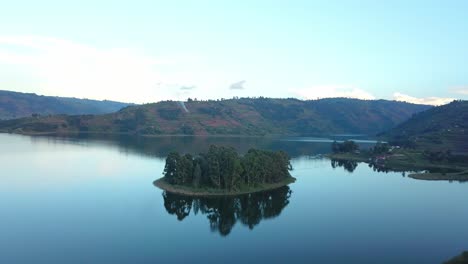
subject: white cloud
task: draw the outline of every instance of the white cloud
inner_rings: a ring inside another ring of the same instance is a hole
[[[294,93],[305,99],[333,98],[340,97],[353,98],[369,100],[376,99],[373,95],[366,91],[361,89],[350,86],[342,85],[321,85],[303,89],[293,90]]]
[[[191,90],[196,88],[197,87],[193,85],[191,86],[182,86],[181,85],[180,90]]]
[[[241,80],[243,81],[236,82],[230,85],[229,89],[234,90],[243,90],[245,88],[244,85],[246,82],[245,80]]]
[[[28,71],[30,75],[37,76],[39,81],[31,84],[42,93],[50,95],[85,97],[92,97],[98,99],[111,99],[123,101],[143,101],[156,98],[155,83],[162,80],[155,70],[156,60],[125,49],[101,49],[60,39],[34,36],[16,36],[14,37],[0,37],[0,63],[25,66],[24,71]],[[140,98],[139,93],[146,94]]]
[[[393,94],[393,96],[394,100],[398,101],[402,101],[417,104],[436,105],[434,106],[443,105],[449,103],[456,99],[450,98],[432,97],[418,98],[397,92]]]
[[[120,48],[97,48],[92,46],[56,38],[36,36],[0,36],[0,77],[2,81],[0,89],[8,90],[12,87],[19,91],[33,91],[40,94],[63,96],[84,97],[96,99],[107,99],[140,103],[179,98],[181,87],[200,87],[199,97],[205,97],[216,94],[216,88],[225,86],[229,76],[224,75],[203,66],[199,57],[195,56],[169,56],[159,59],[151,57],[133,50]],[[10,74],[5,71],[14,68],[20,74]],[[25,79],[30,80],[26,86]]]
[[[455,88],[454,91],[455,93],[464,95],[468,95],[468,87],[457,87],[459,88]]]

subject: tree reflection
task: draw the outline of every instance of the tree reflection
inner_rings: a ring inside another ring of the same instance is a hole
[[[373,169],[373,171],[381,173],[397,172],[401,172],[399,170],[395,170],[395,169],[392,170],[388,168],[386,168],[384,164],[373,163],[369,163],[368,166]]]
[[[200,213],[207,216],[212,231],[217,231],[223,236],[229,235],[233,227],[238,221],[244,225],[252,229],[264,219],[273,218],[279,215],[288,204],[292,192],[288,186],[284,186],[274,190],[270,191],[248,194],[240,196],[206,197],[190,197],[167,192],[163,192],[164,204],[167,212],[172,215],[176,215],[178,220],[182,221],[185,217],[189,216],[192,209],[194,215]]]
[[[181,199],[172,199],[171,194],[166,192],[163,193],[164,201],[164,205],[166,209],[166,211],[170,214],[174,214],[176,215],[178,220],[181,221],[187,216],[188,216],[191,210],[192,206],[192,201],[193,199],[187,196],[185,197],[183,196],[179,198]]]
[[[331,163],[332,168],[342,167],[347,171],[351,173],[357,168],[358,164],[358,162],[349,160],[341,160],[333,159],[332,158]]]

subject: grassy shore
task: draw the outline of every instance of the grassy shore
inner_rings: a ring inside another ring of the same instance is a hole
[[[468,164],[452,163],[442,161],[438,162],[431,161],[425,157],[422,151],[415,149],[399,149],[389,154],[381,155],[377,155],[385,158],[376,162],[377,156],[366,152],[356,153],[339,153],[327,155],[332,159],[371,163],[375,166],[378,167],[394,171],[433,171],[435,172],[414,173],[410,174],[409,177],[421,180],[443,180],[468,181]]]
[[[280,187],[288,185],[296,181],[296,178],[290,177],[278,183],[270,184],[263,184],[255,186],[245,186],[239,190],[233,191],[228,191],[212,188],[197,188],[188,186],[176,185],[169,184],[164,178],[160,178],[152,183],[159,188],[168,192],[174,193],[182,195],[207,197],[212,196],[233,196],[266,191],[276,189]]]
[[[458,181],[468,181],[468,171],[461,171],[463,172],[445,173],[414,173],[409,175],[408,177],[415,179],[423,180],[438,181],[453,181],[451,180]]]

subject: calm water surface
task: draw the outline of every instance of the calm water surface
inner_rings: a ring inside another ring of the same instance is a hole
[[[112,139],[31,137],[0,134],[0,263],[185,263],[189,262],[220,263],[361,263],[440,263],[468,249],[468,185],[456,182],[433,182],[413,180],[395,172],[386,173],[376,172],[365,164],[343,164],[335,163],[316,155],[330,151],[330,142],[326,140],[261,139],[257,138],[211,138],[167,137],[147,139],[143,138],[117,137]],[[160,177],[164,166],[164,157],[171,150],[194,153],[206,150],[210,144],[224,144],[234,146],[242,153],[253,147],[268,149],[284,149],[291,155],[296,183],[275,191],[246,196],[220,199],[196,199],[164,193],[152,185],[152,181]]]

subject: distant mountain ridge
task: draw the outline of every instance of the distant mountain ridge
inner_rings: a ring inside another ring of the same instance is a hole
[[[31,93],[24,93],[0,90],[0,119],[12,119],[31,116],[33,114],[45,115],[68,114],[72,115],[85,114],[103,114],[115,112],[131,104],[105,100],[101,101],[97,100],[70,98],[66,97],[44,96]]]
[[[423,148],[438,150],[442,149],[468,153],[468,101],[455,101],[445,105],[432,108],[414,115],[413,117],[392,129],[380,135],[390,140],[395,142],[410,143]]]
[[[341,98],[335,98],[305,101],[294,99],[249,98],[238,99],[201,101],[190,100],[184,103],[172,101],[166,101],[144,105],[128,106],[115,113],[100,115],[90,115],[70,116],[64,115],[40,117],[32,117],[15,120],[0,122],[0,131],[19,133],[61,133],[80,132],[103,133],[118,133],[148,135],[182,134],[187,135],[250,135],[254,136],[269,135],[296,135],[300,136],[317,135],[329,135],[335,133],[348,133],[373,135],[394,127],[409,118],[414,114],[431,108],[431,106],[384,100],[364,100]]]

